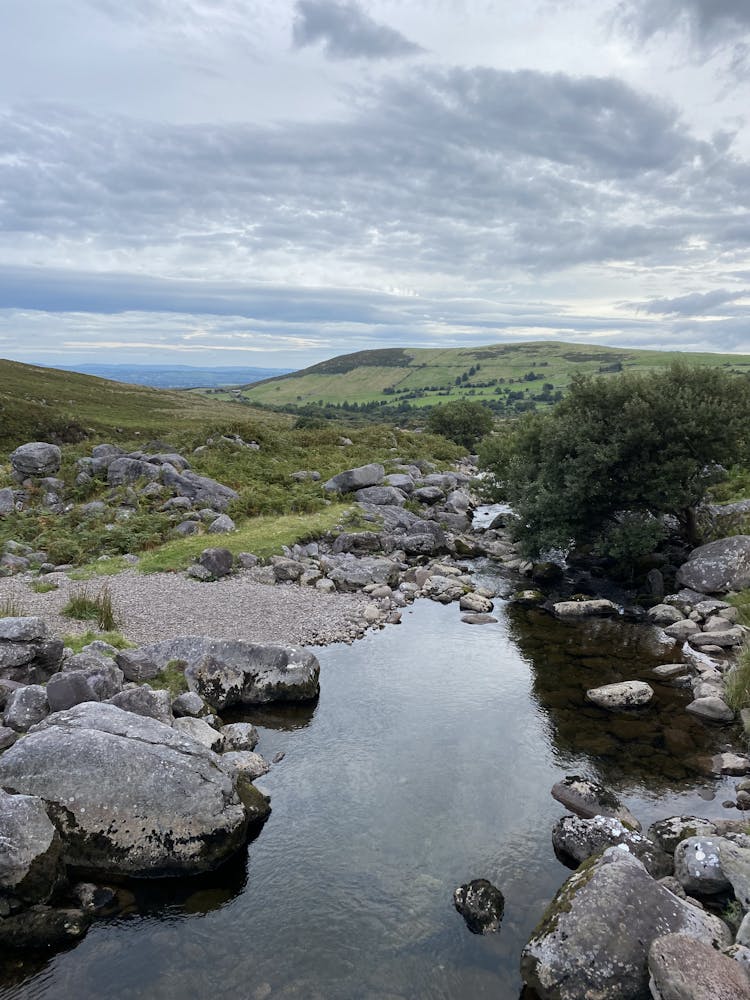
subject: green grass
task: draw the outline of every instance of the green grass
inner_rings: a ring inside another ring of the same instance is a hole
[[[0,618],[24,617],[26,613],[22,603],[14,596],[8,596],[0,602]]]
[[[345,505],[335,503],[314,514],[304,515],[261,516],[247,520],[236,532],[219,536],[203,535],[174,540],[142,555],[138,570],[144,573],[181,571],[190,566],[205,548],[214,546],[227,548],[235,555],[241,552],[250,552],[262,558],[281,553],[283,546],[290,546],[298,542],[313,540],[346,520],[351,508]]]
[[[168,662],[164,670],[155,678],[149,681],[150,686],[156,690],[167,690],[173,699],[174,698],[188,691],[188,685],[184,675],[185,665],[184,661],[177,660],[173,660]]]
[[[54,591],[59,589],[57,584],[41,580],[34,580],[30,585],[31,590],[38,594],[42,594]]]
[[[727,602],[738,609],[739,615],[737,623],[750,627],[750,590],[745,590],[734,594],[727,595],[726,600]]]
[[[745,646],[740,653],[737,664],[730,670],[725,679],[725,697],[727,703],[736,713],[750,706],[750,647]]]
[[[130,568],[130,564],[125,561],[122,557],[116,556],[111,556],[104,559],[98,559],[94,562],[83,565],[69,572],[68,575],[71,579],[79,581],[85,581],[98,578],[117,575],[124,570]]]
[[[84,586],[71,593],[68,603],[60,610],[63,616],[82,621],[95,621],[99,629],[103,631],[112,631],[116,629],[117,623],[109,589],[105,586],[97,594],[93,595]]]
[[[79,634],[70,633],[63,636],[63,644],[77,653],[92,642],[98,640],[106,643],[118,649],[134,648],[135,644],[126,639],[119,631],[95,631],[87,630],[86,632]]]

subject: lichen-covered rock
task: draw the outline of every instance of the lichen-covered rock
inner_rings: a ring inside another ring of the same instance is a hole
[[[591,818],[597,815],[615,817],[630,829],[641,830],[640,824],[614,793],[600,784],[589,779],[576,775],[567,776],[554,785],[551,791],[552,796],[572,812],[583,818]]]
[[[731,590],[740,590],[750,586],[750,535],[737,535],[714,541],[693,550],[687,562],[680,567],[677,573],[677,582],[682,586],[704,594],[726,593]]]
[[[346,493],[368,487],[380,485],[383,481],[385,473],[384,467],[376,462],[348,470],[334,476],[324,484],[324,489],[328,492],[335,492]]]
[[[709,837],[717,835],[717,827],[712,821],[699,817],[687,815],[668,817],[653,823],[647,831],[648,838],[658,845],[666,852],[673,855],[679,843],[692,837]]]
[[[266,760],[259,754],[249,751],[231,751],[223,754],[221,758],[223,766],[227,767],[235,779],[242,775],[251,782],[268,773],[270,767]]]
[[[168,726],[172,726],[173,720],[171,708],[171,700],[168,690],[153,690],[147,684],[122,691],[112,697],[109,702],[123,710],[137,715],[154,719]]]
[[[0,898],[25,904],[42,903],[48,901],[63,875],[62,858],[62,843],[56,829],[49,819],[41,799],[33,796],[23,795],[10,795],[0,789]]]
[[[523,951],[521,962],[522,978],[544,1000],[582,1000],[587,997],[599,1000],[642,1000],[649,995],[647,960],[649,948],[656,939],[671,933],[680,933],[719,948],[731,943],[731,932],[721,920],[680,899],[650,876],[641,862],[624,849],[614,847],[583,864],[559,890]]]
[[[32,442],[20,446],[11,453],[10,458],[14,480],[21,482],[27,478],[38,478],[53,475],[59,470],[61,463],[61,451],[59,447],[53,444],[42,442]]]
[[[223,735],[201,719],[189,717],[181,717],[174,720],[172,724],[174,729],[186,736],[195,740],[215,752],[220,752],[224,744]]]
[[[226,751],[253,751],[258,742],[259,738],[257,729],[251,723],[231,723],[222,727],[221,731],[224,741],[224,747]]]
[[[25,732],[45,717],[49,713],[49,708],[45,688],[40,685],[26,685],[12,692],[7,700],[4,712],[4,724],[17,732]]]
[[[503,915],[505,900],[502,892],[486,879],[476,879],[457,888],[454,893],[454,906],[463,917],[468,927],[473,933],[482,934],[499,930]]]
[[[218,755],[156,720],[136,715],[108,704],[87,703],[50,717],[0,757],[0,785],[8,791],[41,797],[64,842],[64,860],[73,866],[126,875],[167,875],[204,871],[216,867],[245,842],[248,819],[237,792]]]
[[[652,941],[648,955],[648,968],[651,978],[650,985],[652,996],[660,1000],[750,1000],[750,978],[739,963],[717,951],[709,945],[685,934],[669,934]]]
[[[562,618],[609,617],[618,615],[620,610],[616,604],[606,599],[591,599],[591,600],[559,602],[553,605],[553,610],[556,616]]]
[[[140,649],[125,649],[117,652],[114,658],[117,665],[122,671],[126,681],[141,682],[153,679],[161,672],[161,668]]]
[[[563,816],[553,827],[552,840],[555,853],[564,864],[574,868],[590,857],[609,847],[620,846],[625,848],[643,863],[650,875],[658,879],[671,874],[674,866],[672,857],[642,834],[630,829],[614,817],[597,816],[587,819],[575,816]]]
[[[318,696],[320,667],[316,657],[307,649],[270,644],[258,644],[240,640],[217,640],[201,637],[185,637],[148,646],[143,648],[156,662],[165,666],[174,659],[185,663],[185,674],[189,687],[217,710],[233,705],[258,704],[275,701],[299,701],[310,700]]]
[[[721,858],[721,845],[723,837],[695,836],[681,841],[675,851],[675,875],[687,893],[702,896],[713,895],[729,889],[730,883],[723,870]]]

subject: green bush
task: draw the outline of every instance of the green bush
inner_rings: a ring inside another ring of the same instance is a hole
[[[475,448],[478,442],[492,430],[494,423],[493,413],[484,403],[460,399],[436,406],[429,413],[427,424],[429,430],[434,434],[439,434],[471,451]]]

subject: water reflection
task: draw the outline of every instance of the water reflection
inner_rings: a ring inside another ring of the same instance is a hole
[[[692,696],[688,690],[657,682],[652,671],[657,664],[681,660],[679,649],[664,650],[652,629],[620,620],[599,619],[582,622],[560,621],[541,611],[512,608],[509,612],[510,633],[533,670],[532,693],[551,722],[557,753],[563,767],[582,754],[587,755],[602,781],[619,787],[647,783],[652,791],[676,788],[704,773],[706,756],[715,752],[726,742],[726,733],[703,724],[684,711]],[[646,680],[656,690],[653,703],[641,710],[616,715],[585,702],[585,693],[588,688],[630,679]]]

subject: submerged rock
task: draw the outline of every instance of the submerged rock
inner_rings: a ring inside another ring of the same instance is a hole
[[[63,946],[82,937],[86,932],[92,921],[92,916],[79,909],[61,909],[40,905],[36,905],[26,910],[0,919],[0,946],[9,949],[38,949]]]
[[[642,707],[648,704],[653,698],[654,692],[650,685],[645,682],[634,680],[610,684],[587,690],[586,695],[587,700],[602,708],[613,711],[623,710]]]
[[[464,918],[468,927],[473,933],[482,934],[499,930],[503,915],[505,903],[503,893],[486,879],[477,879],[461,886],[454,891],[454,904],[456,909]]]

